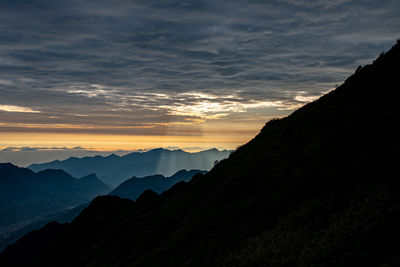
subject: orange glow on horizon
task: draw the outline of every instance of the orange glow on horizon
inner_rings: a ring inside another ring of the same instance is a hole
[[[72,134],[50,133],[10,133],[0,133],[0,149],[7,147],[22,147],[26,146],[33,147],[64,147],[71,148],[76,146],[80,146],[90,150],[104,151],[123,150],[132,150],[171,146],[182,147],[222,147],[226,149],[234,149],[238,146],[247,142],[254,136],[227,136],[221,135],[199,136],[171,136],[167,135],[161,136],[153,136],[149,135],[143,136],[114,135],[92,134]]]
[[[249,118],[247,117],[228,118],[225,120],[212,120],[202,123],[196,123],[185,125],[170,125],[167,127],[150,129],[150,131],[140,132],[121,131],[118,127],[114,128],[109,126],[110,132],[105,131],[101,128],[95,129],[90,129],[85,127],[77,128],[70,128],[62,124],[56,133],[53,128],[32,128],[28,125],[23,124],[15,130],[5,127],[4,131],[0,132],[0,150],[9,147],[64,148],[82,147],[87,150],[104,151],[111,151],[122,150],[126,151],[164,147],[195,148],[222,148],[232,150],[252,139],[267,121],[273,117],[265,116],[260,119]],[[81,130],[82,132],[75,131],[75,129]]]

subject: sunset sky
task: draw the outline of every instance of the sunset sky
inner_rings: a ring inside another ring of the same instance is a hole
[[[174,146],[193,150],[213,147],[233,149],[251,139],[270,118],[286,116],[299,107],[334,88],[360,66],[369,63],[382,52],[390,48],[400,36],[400,0],[350,0],[328,1],[323,0],[219,1],[175,1],[171,0],[143,1],[83,1],[73,0],[23,1],[0,1],[0,150],[18,150],[22,147],[37,148],[79,147],[91,150],[128,150]]]

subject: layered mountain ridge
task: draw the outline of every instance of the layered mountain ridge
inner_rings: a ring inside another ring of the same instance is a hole
[[[8,237],[9,234],[34,222],[39,221],[58,212],[63,211],[91,200],[96,196],[108,193],[110,189],[93,174],[78,179],[73,177],[64,171],[51,169],[41,171],[36,173],[28,169],[18,167],[10,163],[0,163],[0,215],[0,250],[3,244],[2,240]]]
[[[154,175],[141,178],[133,177],[125,181],[112,191],[111,191],[109,195],[118,196],[124,198],[128,198],[132,200],[136,200],[143,192],[149,189],[153,191],[158,194],[163,192],[171,187],[177,183],[182,181],[186,182],[190,181],[193,176],[199,173],[204,174],[208,171],[196,170],[181,170],[169,177],[166,177],[162,175]]]
[[[170,176],[182,169],[196,169],[207,170],[211,169],[215,161],[226,158],[232,152],[227,150],[221,150],[213,149],[192,153],[186,152],[182,150],[171,150],[159,148],[144,152],[133,152],[124,156],[120,156],[113,154],[105,157],[101,156],[87,157],[80,158],[72,157],[66,160],[61,161],[57,160],[51,162],[39,164],[31,164],[28,168],[36,172],[46,169],[62,169],[74,176],[80,177],[94,172],[101,180],[112,187],[116,187],[125,180],[134,176],[141,177],[158,174],[166,176]]]

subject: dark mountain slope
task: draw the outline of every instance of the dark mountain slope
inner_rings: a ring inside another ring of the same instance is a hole
[[[200,173],[205,174],[207,171],[195,170],[181,170],[176,173],[170,177],[167,177],[160,175],[147,176],[142,178],[133,177],[127,180],[120,185],[108,195],[118,196],[124,198],[128,198],[132,200],[136,200],[143,192],[150,189],[159,194],[168,189],[175,184],[182,181],[188,182],[195,174]]]
[[[39,229],[49,223],[54,222],[63,223],[70,222],[79,215],[82,210],[88,206],[90,202],[87,202],[80,205],[74,207],[70,209],[64,209],[60,211],[54,213],[43,215],[39,217],[35,217],[34,219],[28,221],[32,222],[27,224],[23,224],[17,227],[13,227],[10,231],[5,232],[5,233],[0,239],[0,250],[1,252],[4,248],[13,243],[22,237],[35,230]]]
[[[114,187],[117,186],[127,179],[133,176],[141,177],[158,174],[169,176],[182,169],[196,169],[207,170],[211,169],[215,161],[223,159],[227,157],[231,151],[220,151],[216,149],[212,149],[195,153],[190,153],[180,150],[169,150],[160,148],[144,152],[135,152],[122,156],[112,155],[105,157],[101,156],[77,158],[73,157],[63,161],[53,161],[48,163],[38,164],[32,164],[29,168],[34,171],[40,171],[46,169],[61,169],[75,176],[80,177],[92,173],[96,173],[102,181]]]
[[[388,52],[380,57],[373,64],[360,69],[336,90],[305,106],[286,118],[269,122],[253,140],[238,149],[227,159],[220,162],[206,175],[197,175],[187,184],[179,183],[159,196],[148,190],[134,203],[113,197],[97,197],[72,223],[59,227],[58,231],[39,230],[38,235],[26,237],[0,254],[0,265],[41,266],[47,265],[68,266],[398,266],[400,262],[400,187],[400,172],[399,168],[400,140],[398,100],[400,96],[400,42]],[[43,234],[48,242],[32,252],[29,245]]]

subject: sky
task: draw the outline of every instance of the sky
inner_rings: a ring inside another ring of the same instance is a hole
[[[112,1],[44,0],[40,1],[2,0],[0,4],[0,149],[0,153],[21,151],[29,149],[52,150],[94,150],[98,151],[129,150],[171,146],[190,149],[216,147],[233,149],[254,137],[268,120],[288,115],[296,109],[338,86],[361,65],[369,63],[383,51],[388,50],[400,36],[400,0],[339,0],[335,1],[315,0],[243,0],[221,1],[197,0],[189,1],[157,0],[136,1],[118,0]]]

